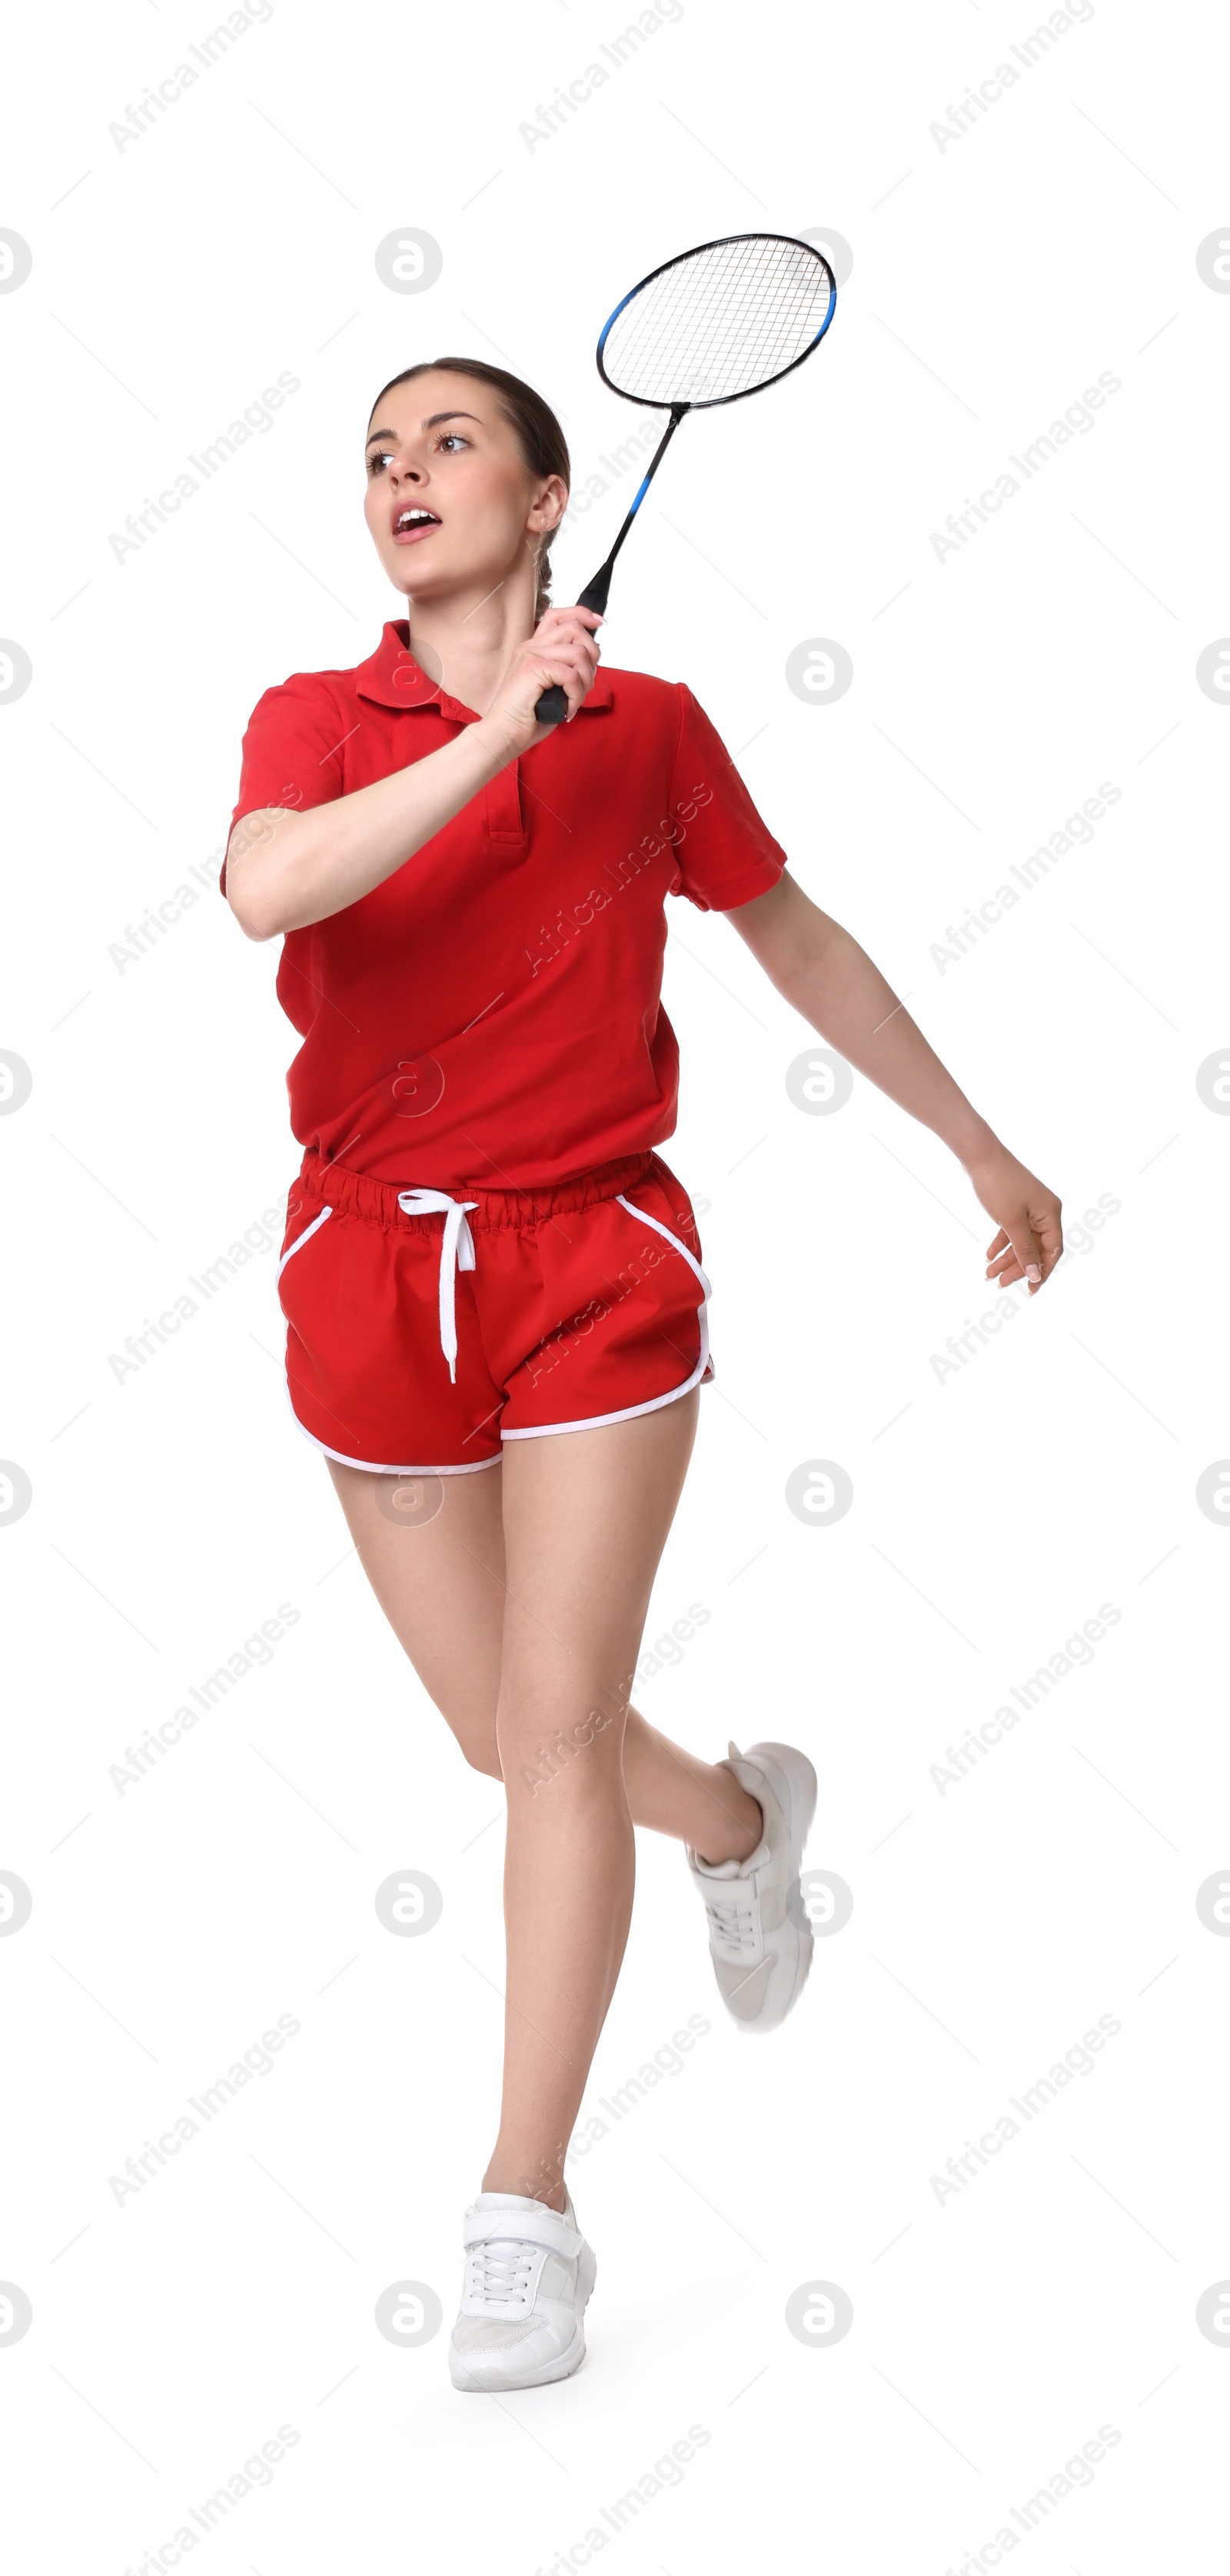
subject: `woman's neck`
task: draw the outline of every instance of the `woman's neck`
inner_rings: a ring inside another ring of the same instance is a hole
[[[519,567],[484,593],[479,588],[441,601],[406,599],[411,651],[420,667],[449,694],[481,716],[485,716],[513,650],[534,632],[535,568]]]

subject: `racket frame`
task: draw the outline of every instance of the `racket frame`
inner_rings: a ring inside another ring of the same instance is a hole
[[[652,281],[704,252],[746,241],[776,241],[806,251],[824,269],[829,281],[829,303],[822,325],[804,350],[776,374],[735,392],[670,407],[683,409],[712,408],[744,398],[779,381],[803,363],[812,354],[832,322],[836,300],[836,283],[830,263],[813,244],[799,241],[796,237],[749,231],[735,236],[725,236],[694,247],[661,263],[622,298],[602,328],[597,346],[596,361],[602,381],[623,399],[660,410],[668,406],[626,391],[605,372],[604,353],[608,336],[620,314]]]
[[[601,381],[621,398],[658,411],[669,408],[669,422],[604,563],[581,592],[576,605],[605,616],[614,564],[666,449],[684,417],[693,409],[717,407],[746,397],[782,380],[813,353],[832,322],[836,301],[836,285],[830,262],[810,243],[799,242],[796,237],[759,233],[744,233],[701,244],[660,264],[625,295],[604,324],[597,343],[596,360]],[[821,327],[804,350],[775,375],[734,393],[668,404],[628,393],[607,374],[604,362],[605,343],[618,316],[652,280],[706,251],[751,240],[771,240],[806,250],[819,264],[829,279],[829,303]],[[539,722],[556,724],[566,717],[567,701],[563,688],[557,684],[543,692],[534,709]]]

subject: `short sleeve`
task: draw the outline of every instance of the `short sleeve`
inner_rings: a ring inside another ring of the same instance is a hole
[[[249,813],[272,806],[304,811],[336,799],[342,792],[343,764],[341,739],[348,727],[327,680],[318,674],[297,674],[265,692],[254,709],[243,738],[239,792],[227,834],[227,845],[236,823]],[[224,855],[219,881],[221,893],[226,893],[226,863]]]
[[[786,854],[766,827],[716,730],[687,687],[680,684],[681,722],[672,775],[670,806],[672,837],[679,874],[671,892],[684,895],[701,910],[730,911],[758,897],[778,882],[786,866]]]

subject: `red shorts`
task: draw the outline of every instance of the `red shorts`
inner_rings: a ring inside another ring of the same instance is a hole
[[[536,1191],[467,1186],[452,1193],[388,1184],[351,1171],[309,1149],[289,1198],[278,1290],[287,1323],[287,1391],[298,1425],[326,1454],[347,1464],[382,1473],[466,1473],[497,1462],[503,1441],[591,1427],[651,1412],[712,1377],[700,1240],[687,1192],[656,1154],[642,1152]]]

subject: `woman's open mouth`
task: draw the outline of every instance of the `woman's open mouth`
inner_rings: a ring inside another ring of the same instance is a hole
[[[434,513],[419,505],[407,505],[394,516],[392,533],[395,542],[406,543],[418,540],[429,534],[442,523]]]

